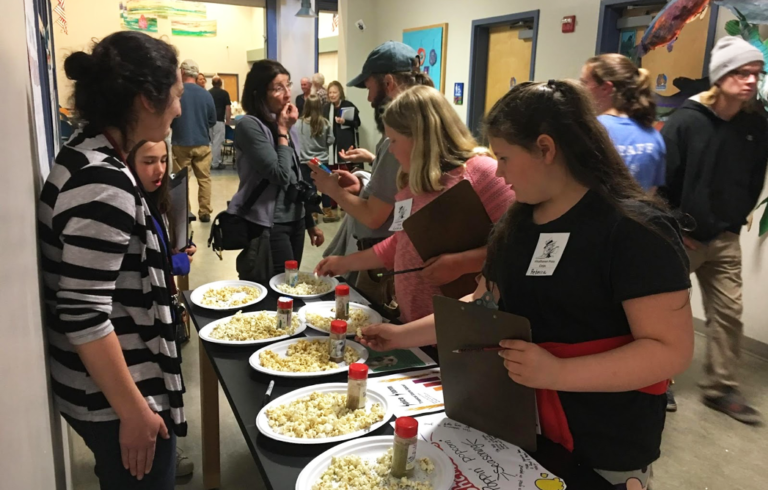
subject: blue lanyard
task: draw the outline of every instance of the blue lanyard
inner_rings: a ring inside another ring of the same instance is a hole
[[[166,248],[165,241],[165,235],[163,231],[163,228],[154,216],[152,216],[153,223],[160,239],[160,244],[167,257],[169,254]]]

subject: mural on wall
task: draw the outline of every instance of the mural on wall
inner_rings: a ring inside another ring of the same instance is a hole
[[[122,30],[130,30],[155,33],[158,33],[157,17],[150,17],[143,14],[137,15],[129,15],[126,5],[121,2],[119,5],[121,22],[120,25]]]
[[[57,0],[57,5],[53,7],[53,11],[56,15],[56,19],[55,23],[61,27],[63,34],[68,34],[66,15],[65,8],[65,0]]]
[[[714,0],[715,5],[723,6],[729,9],[738,17],[744,17],[749,22],[757,24],[768,24],[768,9],[765,0]]]
[[[204,37],[215,37],[217,34],[217,20],[187,20],[171,19],[171,31],[172,35],[177,36]]]
[[[445,70],[447,54],[447,37],[448,23],[403,30],[403,43],[411,47],[418,52],[420,70],[429,75],[432,79],[436,88],[444,93],[445,89]]]
[[[666,46],[669,52],[673,51],[674,44],[681,31],[688,22],[705,15],[710,0],[673,0],[664,7],[652,21],[638,45],[633,57],[636,61],[650,51],[659,47]]]
[[[144,15],[148,17],[171,18],[198,18],[205,19],[207,14],[206,6],[204,3],[187,1],[165,0],[127,0],[126,5],[126,13],[130,16],[137,16]]]

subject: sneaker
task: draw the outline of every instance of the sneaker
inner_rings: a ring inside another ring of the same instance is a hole
[[[201,223],[206,223],[210,222],[210,215],[206,215],[200,214],[199,218]]]
[[[332,208],[324,208],[323,211],[323,221],[327,223],[328,222],[336,222],[340,219]]]
[[[666,412],[676,412],[678,408],[673,391],[672,391],[671,387],[668,387],[666,393],[667,402],[666,407]]]
[[[751,425],[758,425],[762,424],[762,416],[757,410],[747,404],[744,398],[736,388],[728,388],[724,394],[715,397],[705,396],[703,399],[703,403],[712,409],[720,411],[743,423]]]
[[[193,474],[194,470],[194,464],[191,459],[184,455],[183,450],[176,448],[176,477],[183,477],[188,476]]]

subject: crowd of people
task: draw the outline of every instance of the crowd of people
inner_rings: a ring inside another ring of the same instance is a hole
[[[696,273],[704,296],[708,334],[703,403],[747,424],[760,423],[761,417],[739,391],[736,372],[742,334],[741,259],[738,236],[762,189],[768,160],[768,122],[755,106],[757,83],[764,74],[762,53],[740,38],[726,37],[718,42],[710,56],[710,90],[687,101],[658,132],[654,129],[655,105],[648,73],[618,53],[587,59],[579,80],[519,83],[495,103],[484,120],[482,147],[429,77],[419,70],[417,52],[402,43],[388,42],[376,48],[347,87],[366,90],[382,137],[373,152],[358,146],[359,114],[337,81],[326,86],[322,74],[301,80],[302,92],[293,103],[291,75],[277,60],[255,61],[246,78],[241,102],[246,114],[235,126],[236,167],[241,182],[226,211],[246,221],[250,243],[269,244],[273,274],[283,273],[286,260],[301,261],[306,239],[319,248],[326,240],[314,215],[339,206],[346,214],[316,271],[319,275],[340,275],[402,322],[367,326],[358,341],[377,351],[436,344],[432,299],[441,286],[469,273],[477,275],[477,289],[462,301],[491,297],[500,310],[529,318],[533,342],[504,340],[499,358],[515,382],[536,389],[542,435],[560,444],[618,488],[632,481],[647,489],[660,448],[667,408],[674,408],[668,381],[688,368],[694,348],[689,273]],[[167,219],[168,157],[172,154],[174,171],[190,165],[200,185],[200,221],[210,220],[211,135],[232,117],[219,85],[206,93],[197,64],[189,60],[179,63],[173,46],[140,33],[125,31],[103,38],[90,53],[74,52],[65,62],[66,75],[75,82],[74,107],[86,124],[61,150],[40,197],[40,232],[54,394],[61,413],[93,451],[102,488],[173,488],[176,437],[186,435],[179,347],[175,341],[174,274],[187,274],[195,249],[173,250]],[[407,200],[412,215],[464,179],[470,183],[495,226],[486,246],[423,260],[392,211]],[[545,265],[534,265],[544,241],[558,240]],[[418,273],[379,277],[378,271],[424,268]],[[351,166],[369,164],[369,173]],[[172,128],[171,145],[163,143]]]

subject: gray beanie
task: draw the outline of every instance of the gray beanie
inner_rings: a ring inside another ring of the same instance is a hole
[[[737,69],[746,64],[754,62],[765,62],[762,52],[740,37],[732,36],[727,36],[720,39],[712,50],[709,68],[709,74],[710,82],[713,86],[721,79],[731,71]]]

